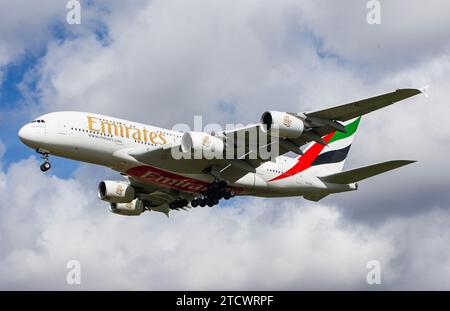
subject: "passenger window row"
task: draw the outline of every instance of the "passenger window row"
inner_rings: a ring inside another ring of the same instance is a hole
[[[72,127],[71,130],[73,131],[77,131],[86,133],[95,134],[107,137],[112,137],[114,136],[110,134],[106,134],[101,132],[92,131],[84,129],[76,128]]]

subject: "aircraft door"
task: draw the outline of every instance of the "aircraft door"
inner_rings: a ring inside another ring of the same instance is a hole
[[[60,134],[65,135],[67,132],[67,127],[65,122],[59,121],[58,122],[58,134]]]

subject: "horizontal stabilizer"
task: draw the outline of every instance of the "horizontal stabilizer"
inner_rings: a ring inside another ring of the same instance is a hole
[[[417,161],[405,160],[393,160],[395,161],[390,161],[376,164],[338,173],[325,176],[319,177],[322,181],[331,183],[342,184],[348,184],[360,181],[385,172],[416,162]]]

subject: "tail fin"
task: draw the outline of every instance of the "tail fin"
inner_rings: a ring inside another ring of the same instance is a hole
[[[294,166],[289,169],[278,176],[269,181],[273,181],[285,178],[302,172],[306,170],[319,176],[336,173],[342,171],[344,164],[361,118],[362,117],[358,117],[343,123],[345,127],[346,133],[335,131],[321,138],[328,146],[315,142],[312,142],[305,150],[303,155],[298,158]]]
[[[299,161],[309,153],[310,161],[312,159],[310,171],[314,171],[318,174],[330,174],[342,171],[346,159],[357,130],[361,117],[358,117],[343,123],[345,127],[346,131],[345,133],[336,131],[327,135],[322,138],[328,143],[328,147],[315,142],[311,143],[305,151],[303,156],[299,157]]]

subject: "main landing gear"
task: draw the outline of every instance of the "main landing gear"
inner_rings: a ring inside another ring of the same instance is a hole
[[[51,167],[51,165],[49,161],[49,153],[45,151],[43,151],[39,149],[37,149],[36,152],[39,153],[44,161],[40,166],[40,170],[43,172],[44,172],[48,171]]]
[[[202,197],[197,198],[191,201],[191,206],[195,208],[198,206],[202,207],[207,206],[211,207],[218,204],[222,198],[227,200],[235,196],[235,192],[228,188],[226,182],[222,180],[216,180],[208,186],[207,190]]]
[[[235,192],[230,189],[227,185],[225,181],[221,180],[215,180],[214,182],[208,185],[207,191],[203,192],[201,197],[196,198],[190,202],[191,206],[194,208],[199,206],[202,207],[208,206],[211,207],[218,204],[222,198],[227,200],[235,196]],[[189,204],[189,201],[185,199],[178,199],[169,204],[169,208],[177,210],[186,206]]]
[[[170,209],[179,209],[184,207],[188,205],[189,203],[189,201],[185,199],[177,199],[177,200],[170,203],[169,206]]]

